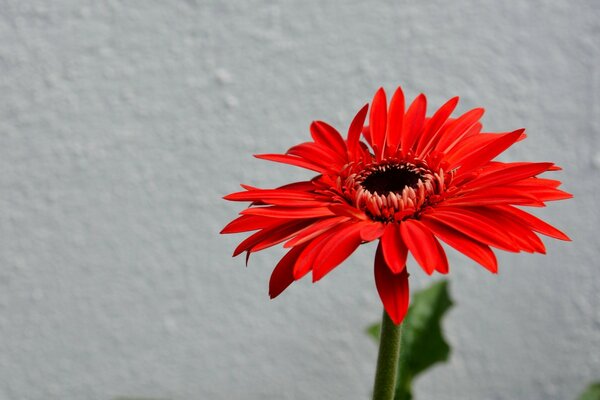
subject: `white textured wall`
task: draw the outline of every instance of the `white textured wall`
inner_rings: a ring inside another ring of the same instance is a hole
[[[362,329],[380,317],[380,305],[372,280],[373,247],[365,246],[350,260],[317,285],[301,282],[273,302],[267,296],[268,276],[282,250],[274,249],[254,256],[248,268],[229,255],[242,236],[218,236],[218,232],[241,208],[220,198],[243,182],[266,187],[309,175],[252,158],[251,153],[282,151],[307,138],[311,119],[324,119],[345,130],[351,117],[381,84],[390,90],[401,83],[410,97],[425,91],[433,107],[454,95],[463,96],[459,112],[480,105],[488,109],[484,122],[489,130],[528,129],[529,139],[508,152],[507,160],[555,161],[566,169],[558,175],[576,198],[538,211],[572,236],[573,243],[547,241],[548,255],[500,255],[501,273],[495,277],[456,254],[451,255],[451,290],[457,304],[444,323],[454,352],[450,363],[435,369],[416,382],[417,399],[571,400],[590,380],[600,377],[600,252],[598,239],[600,183],[600,4],[596,1],[441,1],[433,2],[301,1],[158,1],[2,0],[0,12],[0,399],[110,399],[121,394],[179,399],[366,399],[370,394],[376,349]],[[431,280],[413,267],[413,288],[421,287]]]

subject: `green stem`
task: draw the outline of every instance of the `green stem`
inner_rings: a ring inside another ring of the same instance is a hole
[[[373,400],[393,400],[394,396],[401,338],[401,325],[395,325],[384,309],[382,319],[378,359],[373,394]]]

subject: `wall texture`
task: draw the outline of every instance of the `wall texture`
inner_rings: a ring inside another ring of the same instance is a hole
[[[573,237],[573,243],[547,241],[548,256],[500,254],[501,274],[494,276],[452,252],[451,290],[457,304],[444,322],[453,350],[452,360],[417,380],[416,399],[571,400],[591,380],[600,378],[599,198],[600,194],[600,3],[596,1],[433,1],[429,2],[303,1],[165,1],[1,0],[0,15],[0,399],[111,399],[120,395],[176,399],[367,399],[371,389],[376,349],[362,329],[380,316],[380,305],[372,280],[373,247],[366,247],[316,286],[301,281],[273,302],[267,296],[268,277],[281,248],[255,255],[246,269],[242,259],[229,257],[240,236],[219,237],[218,232],[241,208],[220,199],[242,182],[265,187],[309,176],[305,172],[252,159],[251,153],[282,151],[307,137],[310,120],[323,119],[342,129],[380,85],[390,90],[402,84],[410,98],[425,91],[433,108],[454,95],[461,95],[460,112],[479,105],[488,108],[484,123],[491,132],[527,127],[530,138],[505,155],[509,160],[554,161],[566,168],[558,175],[576,198],[538,211]],[[414,270],[412,287],[422,287],[433,279]]]

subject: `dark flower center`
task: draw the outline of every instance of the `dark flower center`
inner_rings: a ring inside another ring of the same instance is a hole
[[[369,174],[360,185],[371,193],[377,193],[384,196],[390,193],[401,193],[405,187],[416,187],[419,180],[424,177],[419,172],[407,165],[401,165],[387,164],[389,165],[380,166]]]

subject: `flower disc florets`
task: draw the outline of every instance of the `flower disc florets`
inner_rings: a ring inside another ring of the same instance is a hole
[[[446,177],[443,169],[432,171],[424,162],[417,160],[410,162],[403,161],[396,159],[388,159],[380,162],[364,165],[359,164],[348,168],[351,172],[346,178],[342,189],[347,200],[357,208],[363,210],[372,220],[384,222],[398,222],[416,215],[429,204],[436,201],[445,190]]]

